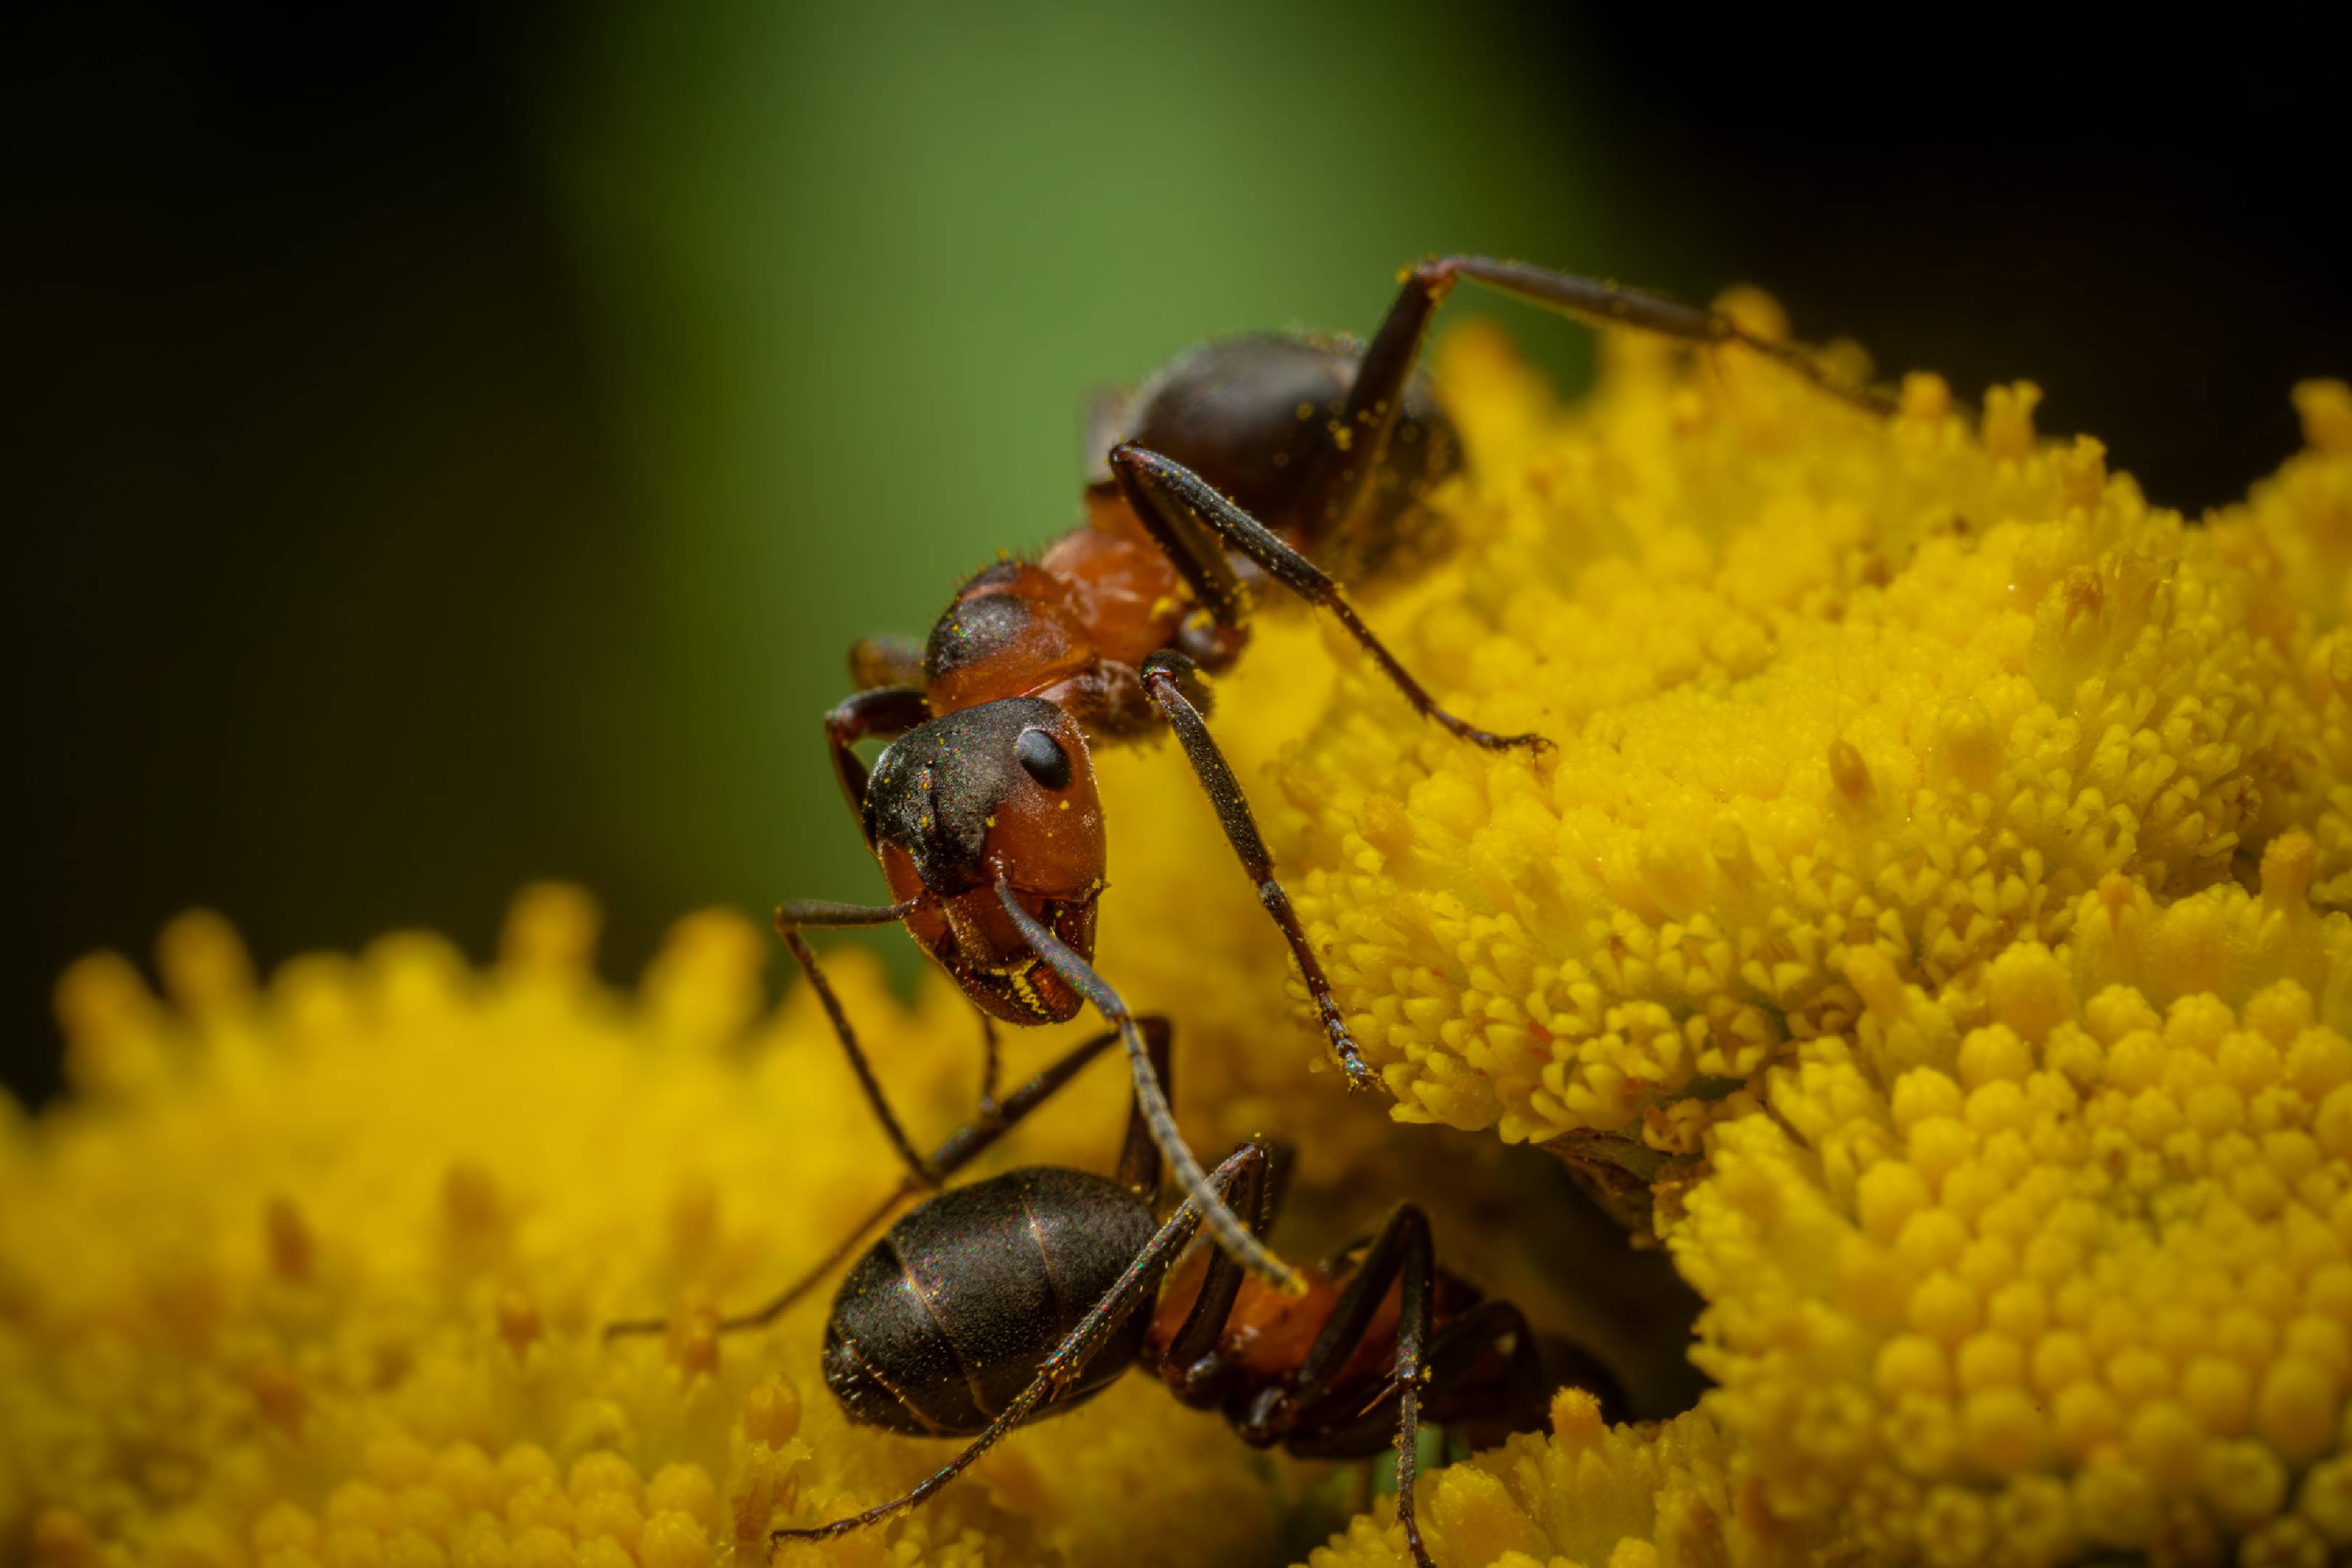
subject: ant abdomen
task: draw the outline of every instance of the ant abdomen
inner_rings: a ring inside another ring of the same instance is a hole
[[[836,1298],[822,1352],[824,1379],[853,1421],[920,1436],[979,1434],[1033,1381],[1042,1362],[1118,1279],[1152,1236],[1157,1225],[1146,1200],[1109,1179],[1075,1169],[1034,1166],[941,1193],[902,1217],[849,1271]],[[1092,1397],[1132,1365],[1150,1315],[1139,1310],[1114,1332],[1075,1381],[1041,1405],[1032,1420]]]
[[[1361,582],[1429,523],[1418,506],[1429,486],[1453,473],[1459,465],[1459,443],[1425,374],[1415,374],[1406,384],[1402,408],[1363,508],[1344,538],[1331,533],[1328,520],[1305,515],[1326,462],[1348,462],[1347,443],[1333,435],[1356,377],[1363,346],[1349,339],[1286,334],[1250,334],[1212,341],[1180,356],[1141,386],[1124,412],[1118,433],[1125,439],[1192,469],[1343,582]]]

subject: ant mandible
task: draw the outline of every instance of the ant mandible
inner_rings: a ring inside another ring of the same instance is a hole
[[[904,1495],[844,1520],[772,1532],[771,1541],[823,1539],[872,1525],[925,1501],[1014,1427],[1063,1412],[1096,1395],[1134,1365],[1150,1366],[1183,1405],[1222,1414],[1245,1443],[1314,1458],[1366,1459],[1394,1442],[1398,1515],[1418,1568],[1434,1568],[1416,1521],[1412,1497],[1420,1423],[1447,1426],[1475,1450],[1544,1426],[1552,1391],[1570,1384],[1594,1391],[1610,1420],[1624,1418],[1622,1394],[1605,1365],[1576,1346],[1536,1336],[1519,1310],[1436,1268],[1428,1219],[1414,1205],[1400,1205],[1373,1236],[1349,1245],[1320,1267],[1299,1269],[1300,1295],[1255,1280],[1223,1249],[1189,1247],[1206,1214],[1201,1196],[1190,1194],[1164,1221],[1154,1214],[1162,1166],[1148,1116],[1133,1106],[1114,1179],[1060,1166],[1026,1167],[934,1194],[898,1219],[847,1271],[834,1300],[821,1354],[824,1377],[850,1421],[912,1436],[971,1439],[948,1464]],[[1121,1037],[1113,1029],[1080,1044],[942,1143],[927,1164],[941,1179],[979,1155]],[[1283,1144],[1253,1138],[1209,1173],[1208,1189],[1262,1235],[1276,1217],[1288,1157]],[[718,1321],[720,1331],[763,1326],[803,1297],[920,1184],[911,1175],[801,1280],[758,1311]],[[1132,1020],[1159,1082],[1171,1074],[1170,1025],[1150,1016]],[[613,1323],[607,1335],[661,1331],[661,1319]],[[859,1047],[845,1031],[839,1037],[864,1077]]]
[[[1480,730],[1442,708],[1356,614],[1318,557],[1355,576],[1381,563],[1421,514],[1426,489],[1459,467],[1454,433],[1415,366],[1430,319],[1458,280],[1471,280],[1575,318],[1763,354],[1838,395],[1884,413],[1876,395],[1838,384],[1801,350],[1757,336],[1723,313],[1519,262],[1454,256],[1415,265],[1370,343],[1275,334],[1220,339],[1181,356],[1094,421],[1092,449],[1108,453],[1087,493],[1087,521],[1033,560],[1003,560],[966,581],[922,648],[869,640],[852,652],[858,690],[827,716],[826,735],[835,772],[896,901],[881,907],[795,901],[775,918],[796,959],[824,993],[801,928],[901,923],[984,1015],[1021,1026],[1066,1021],[1089,1001],[1121,1028],[1143,1122],[1221,1246],[1256,1274],[1295,1289],[1298,1284],[1217,1196],[1181,1137],[1124,1004],[1091,967],[1106,836],[1087,746],[1173,730],[1259,898],[1290,950],[1336,1058],[1353,1088],[1374,1081],[1286,895],[1234,775],[1207,731],[1196,673],[1230,665],[1246,642],[1247,584],[1265,577],[1333,615],[1418,711],[1463,741],[1495,750],[1546,747],[1542,737]],[[938,1185],[862,1068],[867,1098],[919,1183]],[[868,738],[890,742],[869,772],[852,748]]]

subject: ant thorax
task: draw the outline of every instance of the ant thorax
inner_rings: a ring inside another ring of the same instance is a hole
[[[1066,707],[1087,727],[1118,739],[1152,729],[1155,718],[1139,683],[1138,668],[1150,654],[1171,644],[1193,605],[1166,555],[1144,540],[1087,526],[1051,545],[1040,562],[1002,561],[968,580],[931,633],[922,662],[926,699],[936,715],[1008,697],[1036,696]]]

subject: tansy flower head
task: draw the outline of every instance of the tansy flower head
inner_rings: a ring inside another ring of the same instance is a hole
[[[2313,1563],[2352,1552],[2352,1264],[2348,952],[2345,613],[2352,507],[2352,397],[2335,383],[2297,389],[2309,447],[2240,507],[2195,526],[2147,504],[2092,443],[2040,444],[2031,387],[1997,391],[1972,428],[1932,379],[1914,377],[1884,427],[1743,363],[1685,378],[1634,342],[1589,404],[1552,420],[1531,416],[1520,373],[1492,340],[1456,338],[1449,380],[1480,463],[1459,500],[1468,551],[1412,625],[1408,658],[1444,672],[1463,710],[1560,738],[1539,766],[1454,747],[1397,719],[1375,683],[1350,670],[1344,700],[1281,762],[1305,912],[1405,1119],[1496,1130],[1647,1183],[1656,1227],[1707,1303],[1695,1359],[1721,1384],[1701,1405],[1776,1522],[1833,1561],[2058,1563],[2112,1550]],[[1564,1483],[1529,1491],[1530,1518],[1564,1494]]]
[[[880,1501],[934,1468],[932,1449],[846,1425],[816,1374],[823,1297],[766,1335],[713,1336],[710,1303],[749,1304],[812,1262],[896,1181],[809,997],[761,1018],[759,975],[771,939],[735,916],[700,917],[680,927],[633,998],[606,993],[585,968],[593,915],[578,894],[545,888],[520,901],[497,966],[476,973],[437,941],[394,938],[355,961],[301,959],[257,991],[232,935],[209,916],[179,921],[162,944],[169,1009],[117,958],[85,961],[59,986],[76,1100],[0,1143],[0,1557],[61,1564],[622,1566],[766,1561],[769,1529]],[[776,1558],[795,1564],[1237,1560],[1273,1533],[1271,1492],[1228,1436],[1138,1381],[999,1451],[965,1485],[891,1531]],[[977,1031],[944,991],[915,1013],[891,999],[871,965],[844,962],[837,978],[916,1119],[944,1130],[970,1114]],[[1120,1082],[1107,1074],[1027,1131],[1026,1158],[1099,1166],[1117,1144]],[[667,1338],[605,1344],[600,1328],[623,1312],[680,1310]]]
[[[1398,1196],[1432,1207],[1443,1259],[1623,1363],[1633,1341],[1610,1324],[1613,1247],[1577,1256],[1582,1300],[1558,1298],[1479,1205],[1503,1142],[1545,1143],[1595,1177],[1706,1300],[1694,1358],[1717,1385],[1672,1422],[1609,1430],[1580,1393],[1555,1399],[1550,1428],[1423,1478],[1421,1514],[1442,1564],[2068,1563],[2111,1552],[2315,1564],[2352,1552],[2352,394],[2332,383],[2296,389],[2307,448],[2237,507],[2194,524],[2148,504],[2091,441],[2043,443],[2024,386],[1967,416],[1926,376],[1879,422],[1757,358],[1616,341],[1596,394],[1562,411],[1491,333],[1458,332],[1440,364],[1474,462],[1440,498],[1460,552],[1367,609],[1453,710],[1557,742],[1545,757],[1483,753],[1432,731],[1309,617],[1268,617],[1213,716],[1398,1119],[1469,1131],[1401,1132],[1321,1068],[1318,1033],[1282,1010],[1283,954],[1178,759],[1147,750],[1103,759],[1115,857],[1099,954],[1129,1000],[1176,1021],[1180,1110],[1204,1152],[1270,1130],[1305,1152],[1286,1236],[1360,1233]],[[714,1307],[751,1305],[819,1256],[897,1177],[809,997],[762,1012],[766,938],[732,916],[688,921],[633,995],[592,979],[585,900],[541,889],[520,904],[499,963],[476,973],[431,939],[394,938],[355,961],[301,960],[257,987],[225,926],[195,916],[165,935],[163,1005],[118,959],[88,960],[59,988],[74,1098],[0,1134],[0,1552],[60,1563],[676,1563],[764,1561],[770,1528],[829,1519],[903,1490],[945,1452],[846,1425],[814,1375],[824,1293],[760,1334],[715,1335]],[[777,1554],[790,1563],[1263,1562],[1312,1481],[1137,1379],[1006,1442],[931,1504],[882,1529]],[[910,1122],[943,1131],[971,1113],[977,1030],[941,982],[909,1007],[839,954],[842,992]],[[1118,1072],[1096,1070],[994,1159],[1106,1167],[1125,1102]],[[1387,1503],[1315,1553],[1325,1568],[1408,1561]],[[607,1346],[604,1321],[667,1311],[667,1338]]]

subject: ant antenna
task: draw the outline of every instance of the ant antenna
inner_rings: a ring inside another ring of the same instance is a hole
[[[1306,1283],[1297,1271],[1260,1243],[1216,1192],[1181,1134],[1135,1019],[1117,993],[1078,955],[1020,904],[1008,882],[997,881],[1000,900],[1037,956],[1115,1026],[1129,1058],[1137,1108],[1189,1201],[1195,1204],[1221,1249],[1255,1274],[1292,1295],[1305,1294]]]

